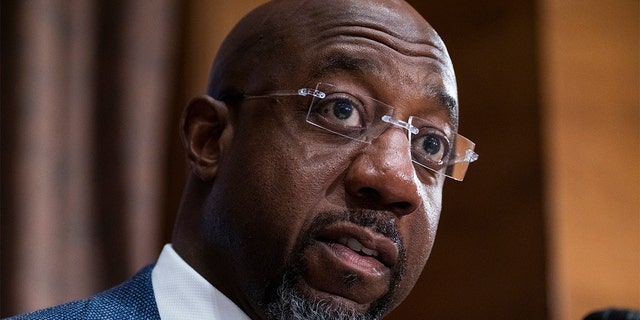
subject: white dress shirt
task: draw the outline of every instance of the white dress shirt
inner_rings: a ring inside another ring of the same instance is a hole
[[[161,320],[181,320],[185,319],[196,320],[226,320],[230,319],[249,320],[251,319],[235,304],[200,275],[177,254],[170,244],[166,244],[163,249],[152,272],[152,285]]]

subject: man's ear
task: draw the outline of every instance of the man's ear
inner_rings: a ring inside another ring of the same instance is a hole
[[[208,181],[216,177],[223,153],[226,148],[225,144],[229,142],[231,136],[232,130],[231,126],[228,120],[228,109],[225,103],[207,96],[200,96],[191,100],[186,108],[181,121],[181,134],[183,143],[188,157],[189,163],[194,173],[203,180]]]

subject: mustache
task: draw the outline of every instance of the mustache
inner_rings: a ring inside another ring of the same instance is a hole
[[[322,212],[313,220],[306,233],[307,237],[311,238],[320,230],[332,224],[343,222],[349,222],[360,227],[367,228],[388,238],[401,248],[403,248],[403,243],[402,238],[397,228],[394,215],[388,212],[368,209],[347,209],[341,210],[326,211]]]

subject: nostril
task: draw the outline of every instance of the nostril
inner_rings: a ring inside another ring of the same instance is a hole
[[[375,199],[377,200],[381,198],[381,196],[379,192],[373,188],[365,187],[358,189],[358,193],[360,197],[370,199]]]
[[[367,206],[370,207],[380,209],[389,210],[399,215],[403,215],[411,213],[415,208],[411,202],[407,201],[396,201],[398,202],[385,201],[385,200],[380,192],[374,188],[364,187],[358,190],[357,196],[360,202],[368,202]]]
[[[407,202],[397,202],[393,204],[398,210],[399,211],[406,212],[412,210],[413,205],[411,203]]]
[[[392,204],[392,211],[398,215],[405,215],[409,214],[415,210],[415,209],[414,205],[409,202],[396,202]]]

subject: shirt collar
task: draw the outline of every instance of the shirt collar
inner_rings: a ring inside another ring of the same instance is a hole
[[[224,320],[228,319],[251,320],[248,316],[235,304],[206,280],[180,257],[170,244],[166,244],[163,249],[152,272],[152,285],[161,320],[186,319],[201,320]]]

